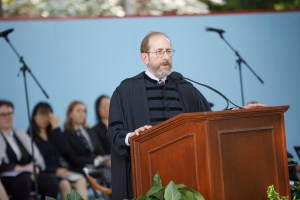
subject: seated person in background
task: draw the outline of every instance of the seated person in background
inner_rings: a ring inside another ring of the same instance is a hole
[[[101,145],[98,141],[97,135],[92,128],[88,128],[86,122],[86,106],[82,102],[78,101],[74,101],[70,103],[67,112],[66,121],[64,125],[65,130],[64,131],[70,145],[72,151],[75,155],[73,159],[68,160],[71,168],[78,172],[82,173],[83,167],[94,167],[105,166],[102,169],[106,178],[110,183],[110,168],[111,164],[110,160],[110,156],[105,155],[105,153]]]
[[[14,106],[10,101],[0,100],[0,170],[1,180],[7,192],[11,196],[11,200],[28,200],[32,189],[32,173],[35,167],[37,173],[38,192],[41,196],[41,199],[45,199],[45,196],[57,197],[58,192],[57,181],[54,177],[42,172],[45,168],[44,160],[40,152],[35,144],[33,145],[34,151],[35,166],[32,163],[33,159],[31,147],[31,138],[24,132],[13,128],[13,116]]]
[[[35,142],[43,156],[46,164],[46,168],[45,172],[53,175],[58,177],[59,187],[62,194],[62,198],[66,199],[67,194],[71,191],[72,188],[75,188],[78,192],[84,199],[88,199],[87,190],[87,186],[85,177],[80,174],[75,173],[71,172],[68,168],[62,166],[61,161],[61,157],[69,157],[70,151],[67,140],[59,127],[59,119],[53,115],[53,111],[51,107],[48,103],[44,102],[40,102],[34,107],[31,120],[31,129],[33,136]]]
[[[109,97],[105,95],[102,95],[96,100],[95,104],[95,108],[97,119],[97,123],[93,128],[97,135],[105,153],[106,154],[110,154],[110,143],[107,137],[108,124],[109,114],[110,99]]]
[[[0,200],[9,200],[8,196],[4,187],[3,186],[2,182],[0,180]]]
[[[294,159],[293,155],[291,153],[287,152],[287,155],[289,160],[288,164],[289,170],[289,178],[290,182],[299,181],[299,179],[297,175],[296,167],[297,163]]]

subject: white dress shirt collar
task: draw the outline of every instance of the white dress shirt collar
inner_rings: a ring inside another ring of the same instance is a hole
[[[20,160],[22,155],[20,148],[17,142],[14,137],[14,133],[13,130],[11,130],[7,132],[3,132],[3,135],[6,139],[8,143],[16,155],[17,159]]]
[[[163,80],[165,82],[167,78],[167,76],[166,76],[161,79],[160,79],[155,76],[147,69],[146,68],[145,74],[150,78],[157,81],[158,83],[159,80]]]

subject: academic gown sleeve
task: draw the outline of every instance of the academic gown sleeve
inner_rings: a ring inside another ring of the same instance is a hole
[[[124,115],[123,110],[121,106],[121,104],[118,87],[112,96],[110,104],[110,111],[109,116],[110,125],[108,131],[108,137],[112,146],[110,147],[120,156],[130,156],[130,148],[125,144],[125,140],[126,134],[130,132],[125,126],[124,121]]]
[[[147,101],[145,85],[141,73],[140,75],[122,82],[121,85],[116,88],[111,98],[110,106],[109,123],[110,123],[107,135],[109,139],[111,146],[112,174],[112,187],[113,191],[112,195],[112,199],[133,199],[133,192],[131,168],[130,147],[125,144],[125,138],[128,133],[133,131],[137,128],[150,123],[149,110],[145,102]]]
[[[194,88],[196,96],[197,102],[197,112],[202,112],[211,111],[210,105],[209,104],[207,100],[200,91],[195,88]]]
[[[125,143],[125,139],[126,135],[129,131],[126,127],[123,120],[124,118],[123,110],[121,107],[119,92],[118,87],[112,96],[110,104],[110,125],[108,131],[108,137],[110,141],[111,145],[112,174],[112,187],[113,191],[112,195],[112,199],[129,199],[133,198],[133,190],[131,174],[131,170],[130,149]]]
[[[142,73],[137,76],[124,81],[117,87],[112,96],[110,104],[109,123],[108,136],[112,149],[120,156],[130,156],[130,149],[125,143],[125,138],[128,133],[134,131],[135,129],[145,125],[150,125],[150,117],[149,110],[147,102],[147,97],[145,84]]]

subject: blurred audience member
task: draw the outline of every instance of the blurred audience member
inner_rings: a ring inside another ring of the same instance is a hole
[[[8,196],[4,187],[1,181],[0,182],[0,200],[9,200]]]
[[[289,174],[289,178],[290,182],[292,182],[299,181],[299,177],[297,176],[297,172],[296,167],[297,163],[294,159],[293,155],[289,152],[287,152],[288,162]]]
[[[86,182],[85,177],[80,174],[72,172],[67,168],[62,166],[61,159],[63,157],[71,159],[70,154],[71,154],[70,149],[71,150],[66,139],[59,126],[59,118],[54,116],[53,111],[51,107],[48,103],[44,102],[40,102],[34,107],[31,120],[31,130],[34,137],[34,140],[41,152],[44,157],[46,166],[45,172],[51,174],[55,175],[58,179],[59,183],[59,188],[62,194],[63,199],[66,199],[67,194],[74,188],[79,192],[84,199],[87,199],[87,186]]]
[[[109,116],[109,112],[110,100],[109,96],[103,95],[96,100],[95,104],[95,108],[97,119],[97,123],[93,128],[97,135],[105,153],[106,154],[110,154],[110,143],[107,137],[108,124]]]
[[[31,138],[24,131],[18,130],[13,128],[13,117],[14,107],[11,101],[0,100],[0,168],[1,180],[7,192],[11,196],[11,200],[28,200],[30,196],[30,192],[32,191],[32,172],[34,172],[34,167],[37,174],[38,191],[42,199],[45,199],[45,196],[56,197],[58,193],[57,181],[54,177],[42,172],[45,168],[45,165],[43,157],[35,144],[33,144],[34,151],[34,159],[32,154],[31,144]],[[35,160],[35,167],[33,164],[33,159]]]
[[[73,169],[79,172],[82,172],[83,167],[98,167],[101,165],[108,167],[110,167],[110,157],[105,155],[105,153],[100,143],[99,142],[96,134],[92,128],[88,128],[86,121],[86,112],[87,112],[85,104],[79,101],[74,101],[70,103],[67,112],[66,121],[64,125],[65,130],[64,130],[67,137],[73,153],[75,154],[77,159],[70,160],[70,164]]]

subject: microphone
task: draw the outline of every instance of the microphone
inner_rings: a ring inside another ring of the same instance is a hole
[[[234,103],[230,100],[223,94],[217,90],[213,88],[212,87],[202,83],[200,83],[185,77],[181,74],[177,72],[172,72],[170,75],[172,79],[176,82],[177,79],[177,81],[182,80],[184,80],[192,82],[199,85],[207,88],[213,91],[219,95],[226,101],[227,105],[225,109],[224,110],[228,109],[229,105],[229,102],[235,106],[241,108],[243,108],[239,106]]]
[[[174,71],[175,72],[173,72],[169,75],[175,80],[182,80],[183,79],[183,75],[179,73]]]
[[[220,33],[218,34],[222,34],[226,31],[224,30],[210,27],[206,27],[206,31],[210,31]]]
[[[13,29],[7,29],[7,30],[0,32],[0,37],[5,37],[6,38],[8,34],[9,34],[15,30]]]

